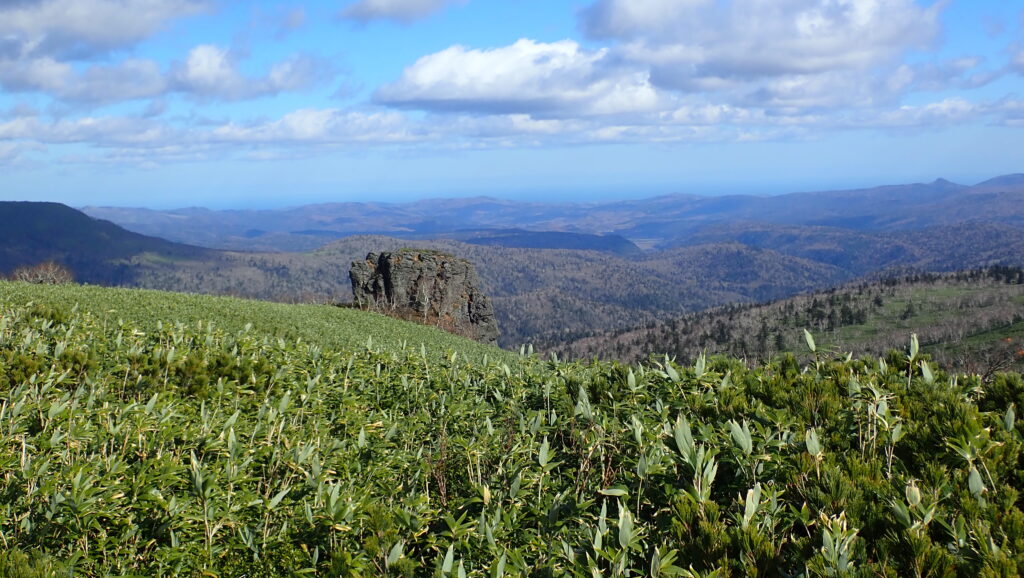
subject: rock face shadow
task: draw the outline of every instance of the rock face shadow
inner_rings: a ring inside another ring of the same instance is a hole
[[[480,282],[474,267],[466,260],[442,252],[422,250],[406,249],[393,252],[369,253],[364,260],[353,262],[349,273],[356,306],[427,325],[434,325],[452,333],[488,344],[496,344],[499,332],[490,299],[480,291]]]

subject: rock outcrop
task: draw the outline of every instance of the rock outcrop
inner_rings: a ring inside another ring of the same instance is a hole
[[[488,297],[481,292],[479,279],[472,264],[465,260],[441,252],[418,250],[402,250],[395,252],[371,253],[363,260],[353,262],[350,274],[355,302],[360,308],[372,309],[405,319],[436,326],[456,334],[485,343],[496,343],[499,333],[492,306]]]

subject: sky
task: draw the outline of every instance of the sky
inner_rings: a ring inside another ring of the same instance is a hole
[[[638,198],[666,194],[771,194],[947,179],[967,184],[1024,170],[1024,3],[1008,0],[349,0],[294,2],[211,0],[0,0],[0,200],[48,200],[77,206],[212,207],[283,207],[315,202],[390,201],[481,195],[531,200],[574,201]]]

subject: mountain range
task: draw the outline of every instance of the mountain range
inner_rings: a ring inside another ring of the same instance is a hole
[[[52,258],[69,266],[80,281],[286,301],[344,302],[352,298],[347,269],[369,252],[413,246],[443,250],[473,261],[494,304],[505,347],[531,342],[543,351],[584,339],[668,321],[681,315],[732,303],[764,302],[864,278],[878,278],[908,271],[951,271],[992,265],[1024,265],[1024,175],[1010,175],[968,187],[944,181],[870,189],[760,197],[739,195],[726,197],[672,196],[604,204],[528,203],[481,198],[422,201],[404,204],[334,204],[265,211],[154,210],[87,208],[89,215],[55,203],[0,203],[0,272]],[[379,234],[348,235],[369,230]]]
[[[280,209],[219,211],[195,208],[162,211],[130,208],[84,207],[86,214],[116,223],[132,231],[189,244],[221,249],[294,251],[316,249],[332,239],[363,234],[378,234],[407,239],[451,238],[469,242],[481,238],[491,238],[490,244],[503,244],[494,238],[519,229],[518,242],[522,243],[526,232],[549,234],[547,241],[531,241],[534,248],[588,248],[602,250],[600,237],[612,235],[624,238],[645,249],[654,250],[699,244],[703,236],[725,227],[735,232],[738,227],[793,226],[872,233],[917,230],[969,221],[1024,226],[1024,174],[1013,174],[967,186],[940,179],[933,182],[841,191],[806,192],[774,196],[734,195],[721,196],[671,195],[645,199],[598,203],[547,203],[514,201],[484,197],[424,200],[410,203],[332,203]],[[585,247],[584,238],[558,237],[550,233],[570,233],[587,236],[595,245]]]

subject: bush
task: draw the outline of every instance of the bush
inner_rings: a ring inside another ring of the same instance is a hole
[[[11,274],[10,279],[14,281],[19,281],[38,284],[65,284],[74,282],[74,276],[70,269],[52,260],[30,266],[24,266],[16,268]]]

